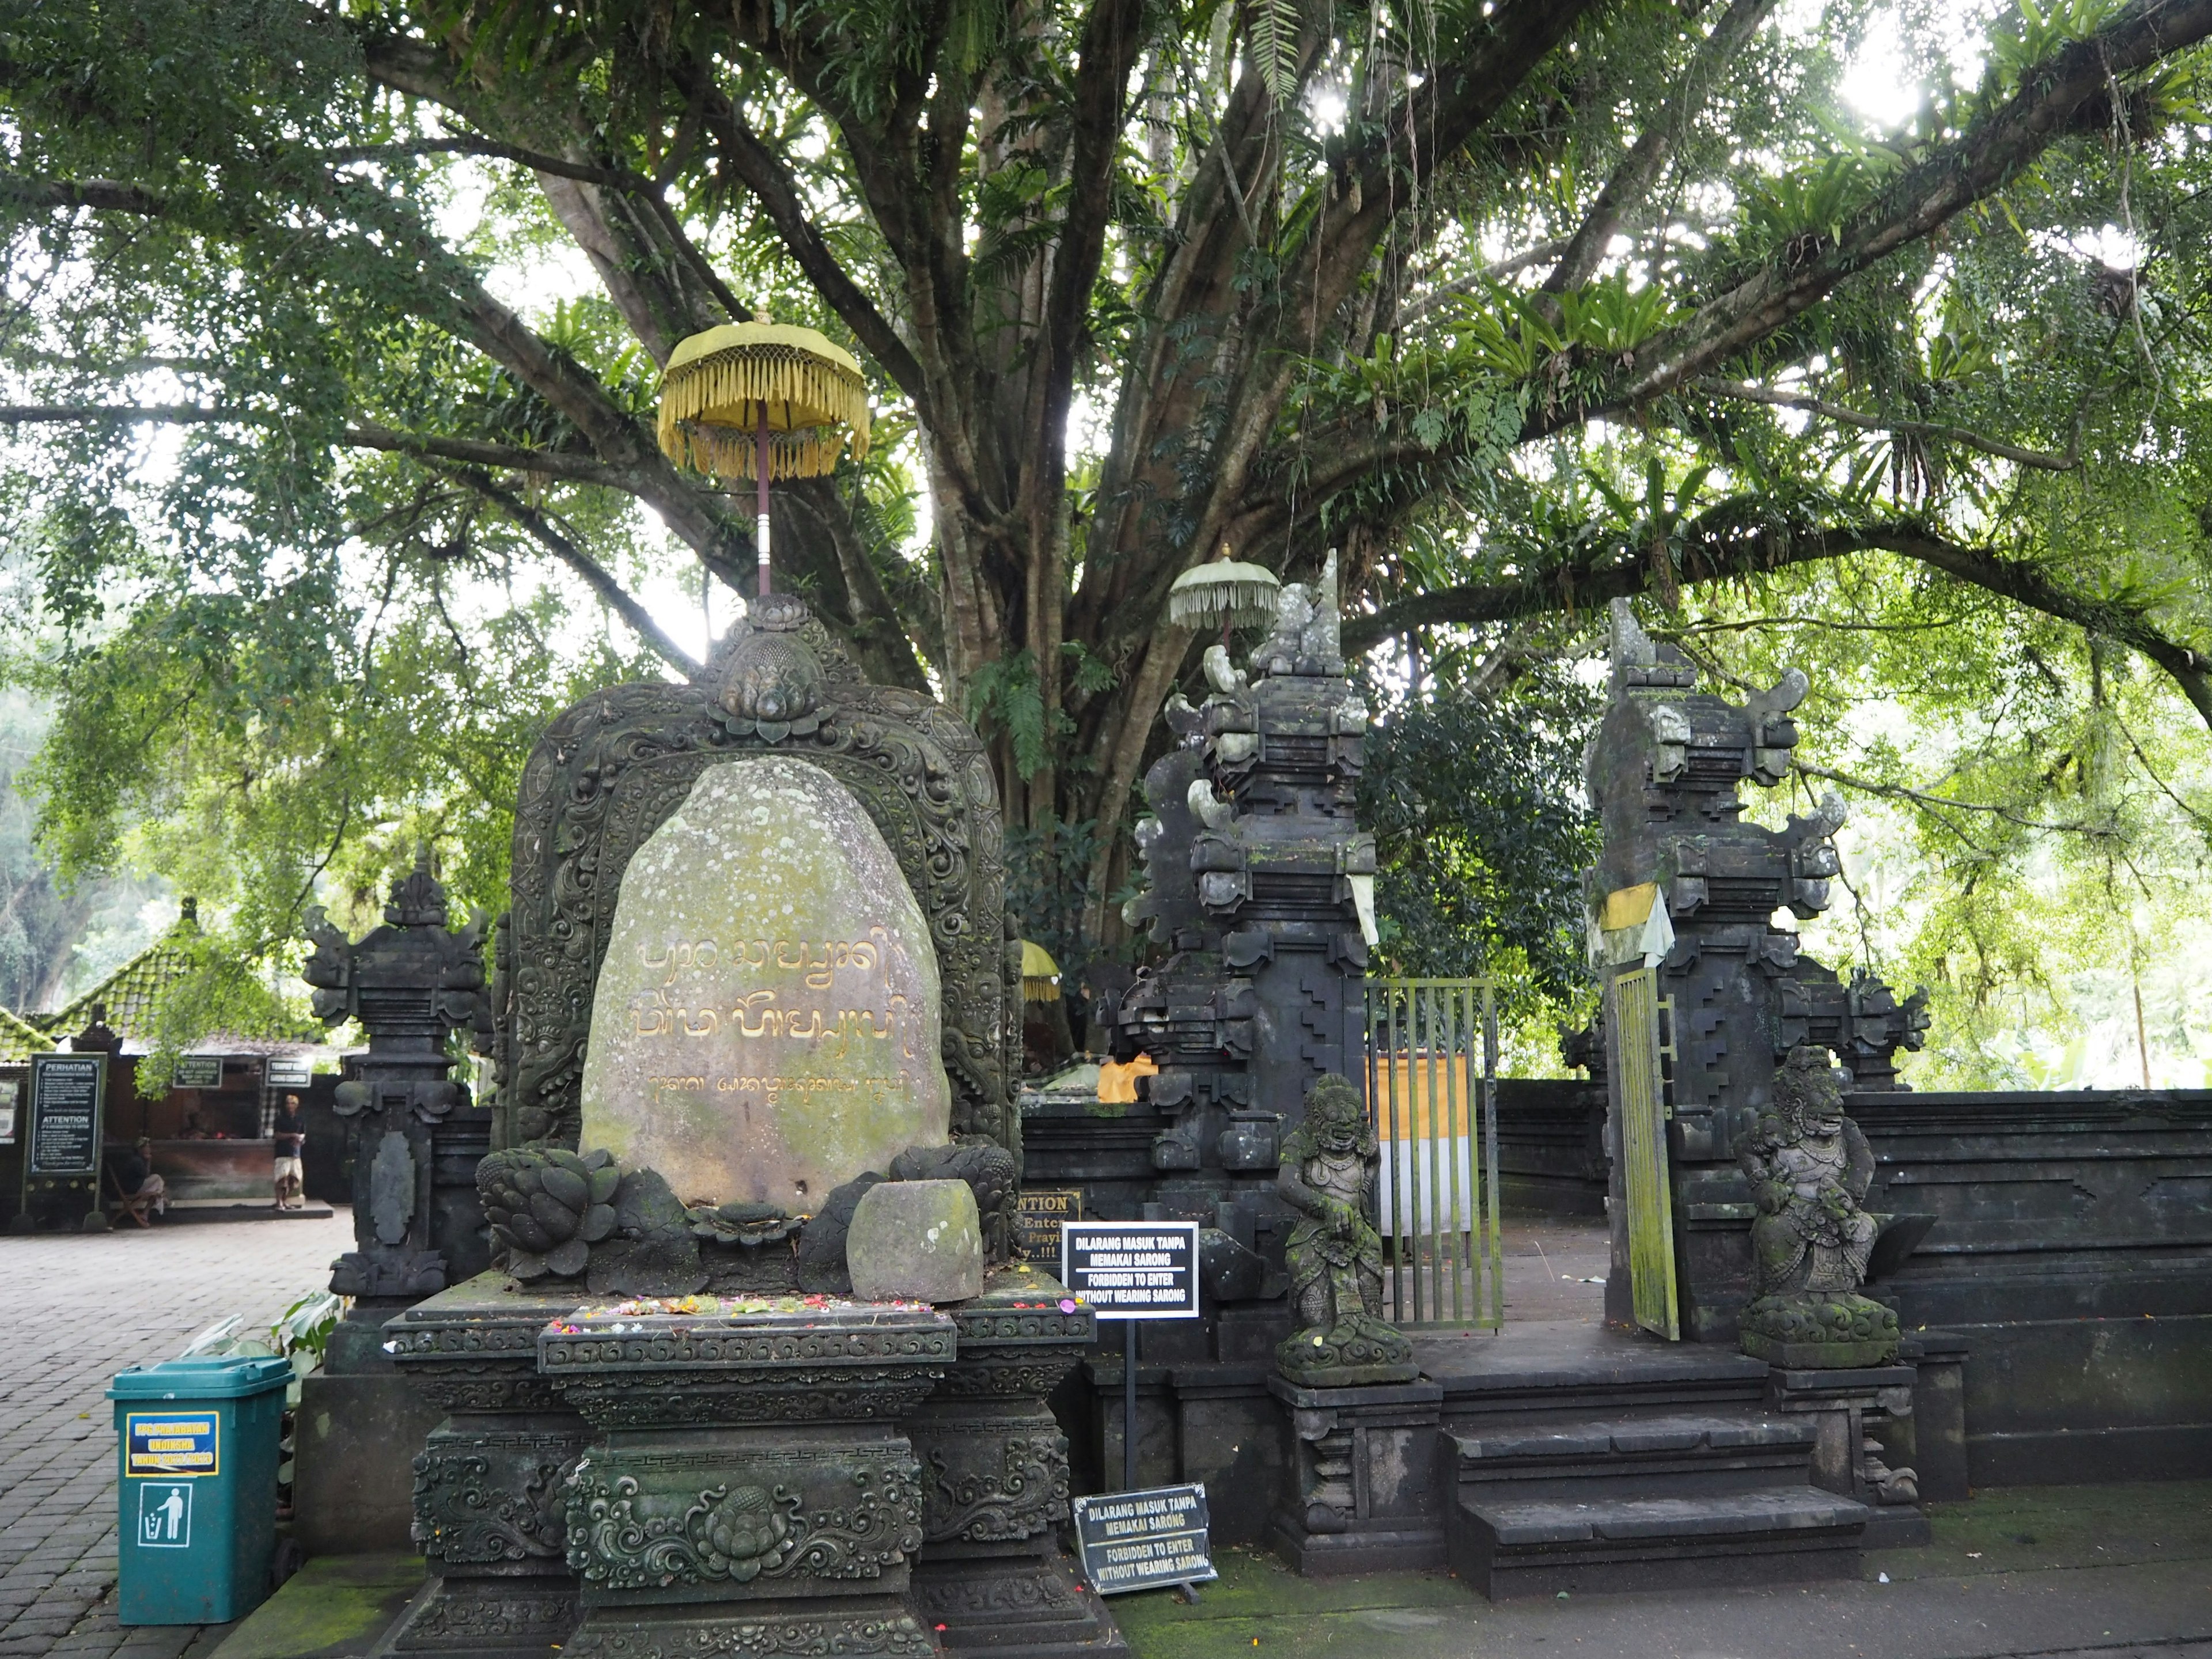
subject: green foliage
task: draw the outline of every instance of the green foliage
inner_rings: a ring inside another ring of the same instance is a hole
[[[1145,657],[1174,572],[1220,536],[1291,575],[1341,548],[1352,616],[1425,599],[1422,680],[1377,739],[1371,806],[1389,841],[1383,908],[1401,961],[1510,969],[1555,1000],[1573,995],[1574,750],[1590,616],[1604,596],[1644,592],[1723,671],[1756,678],[1795,651],[1836,688],[1807,750],[1883,802],[1900,921],[1845,941],[1936,982],[1946,1076],[1996,1076],[2035,998],[2055,1008],[2100,952],[2154,955],[2160,914],[2195,914],[2203,723],[2174,693],[2212,648],[2211,165],[2195,49],[2121,76],[1972,210],[1941,213],[1816,300],[1759,300],[1832,247],[2118,14],[2116,0],[2035,0],[1978,32],[1936,0],[1841,0],[1785,10],[1709,76],[1693,71],[1722,6],[1593,7],[1445,154],[1435,123],[1541,9],[1472,1],[1329,11],[1285,0],[1142,9],[1126,85],[1096,85],[1085,4],[811,0],[710,10],[481,0],[322,7],[292,0],[157,0],[127,7],[0,0],[2,360],[16,399],[83,417],[20,422],[0,455],[9,680],[52,702],[53,737],[22,781],[61,885],[1,847],[0,988],[51,957],[42,893],[115,871],[159,872],[220,917],[191,1021],[261,1019],[311,898],[356,929],[422,839],[464,904],[501,903],[517,772],[547,717],[599,686],[670,671],[600,606],[611,586],[678,633],[705,569],[742,569],[749,501],[653,459],[657,357],[732,300],[860,340],[802,256],[834,259],[921,366],[926,398],[862,351],[880,416],[869,461],[779,498],[778,568],[881,678],[953,686],[1030,803],[1010,843],[1024,927],[1079,957],[1079,893],[1121,882],[1124,799],[1164,680]],[[1541,249],[1574,234],[1639,136],[1658,130],[1666,165],[1620,202],[1597,270],[1553,295]],[[1877,38],[1928,95],[1887,132],[1838,94],[1850,58]],[[1728,350],[1657,394],[1622,388],[1722,328]],[[1073,595],[1042,640],[1028,586],[1057,558]],[[805,234],[747,188],[757,164],[782,170]],[[1061,294],[1062,255],[1095,229],[1104,252]],[[1498,685],[1466,665],[1481,645],[1513,647]],[[2130,942],[2048,918],[2128,915]],[[1899,564],[1874,544],[1972,553]],[[1119,131],[1083,136],[1094,109],[1128,112]]]
[[[1499,694],[1471,689],[1469,653],[1454,650],[1444,656],[1421,696],[1391,710],[1370,740],[1359,797],[1360,817],[1376,838],[1381,957],[1392,973],[1423,975],[1495,975],[1508,982],[1509,1004],[1519,1012],[1542,1007],[1566,1014],[1584,997],[1580,872],[1596,852],[1595,826],[1583,799],[1580,759],[1601,705],[1589,686],[1550,666],[1521,677]]]
[[[1021,937],[1045,947],[1065,972],[1073,972],[1091,953],[1081,926],[1089,870],[1096,850],[1096,824],[1089,822],[1066,824],[1049,820],[1039,826],[1008,826],[1005,836],[1008,910],[1017,920]]]

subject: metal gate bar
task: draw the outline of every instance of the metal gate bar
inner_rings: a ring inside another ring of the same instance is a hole
[[[1498,1049],[1494,986],[1486,979],[1370,979],[1365,982],[1368,1113],[1383,1153],[1378,1202],[1380,1227],[1393,1264],[1391,1297],[1393,1323],[1498,1328],[1503,1324],[1502,1237],[1498,1197],[1496,1080]],[[1480,1042],[1480,1072],[1475,1072],[1475,1044]]]

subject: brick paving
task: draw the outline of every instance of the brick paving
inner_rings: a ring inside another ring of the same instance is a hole
[[[352,1243],[349,1214],[342,1209],[330,1218],[166,1226],[84,1236],[0,1236],[0,1291],[17,1336],[0,1353],[0,1659],[199,1659],[226,1627],[122,1626],[116,1621],[116,1454],[107,1381],[118,1370],[171,1358],[202,1328],[234,1314],[264,1328],[299,1296],[327,1284],[329,1262]]]

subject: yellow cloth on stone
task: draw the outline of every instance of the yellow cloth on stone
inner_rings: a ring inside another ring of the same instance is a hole
[[[1159,1068],[1149,1055],[1141,1053],[1127,1064],[1109,1060],[1100,1065],[1097,1099],[1103,1103],[1135,1103],[1138,1099],[1135,1085],[1137,1079],[1158,1075]]]

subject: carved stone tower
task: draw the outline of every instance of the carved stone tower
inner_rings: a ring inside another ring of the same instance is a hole
[[[356,1247],[334,1263],[331,1289],[360,1302],[359,1315],[331,1339],[333,1370],[374,1361],[380,1322],[399,1308],[481,1270],[489,1262],[472,1172],[488,1142],[489,1118],[469,1109],[468,1090],[451,1079],[447,1036],[485,1020],[480,920],[457,932],[447,928],[447,895],[431,872],[426,848],[410,873],[394,884],[382,927],[351,943],[317,908],[309,914],[309,933],[315,948],[301,973],[314,990],[313,1012],[328,1024],[354,1018],[368,1031],[370,1047],[335,1093],[336,1111],[349,1123]]]
[[[1358,1075],[1364,1050],[1363,978],[1372,929],[1373,839],[1358,829],[1353,807],[1370,714],[1346,677],[1339,643],[1334,555],[1316,591],[1291,584],[1279,596],[1277,624],[1245,672],[1233,669],[1222,646],[1205,654],[1212,695],[1196,709],[1178,696],[1165,710],[1179,744],[1150,768],[1144,786],[1152,812],[1136,830],[1147,885],[1127,913],[1172,954],[1130,988],[1119,1006],[1117,1048],[1146,1052],[1161,1069],[1150,1082],[1150,1105],[1163,1121],[1152,1142],[1148,1208],[1216,1226],[1279,1270],[1288,1223],[1274,1190],[1283,1137],[1300,1121],[1308,1089],[1323,1073]],[[1279,1275],[1248,1262],[1240,1288],[1247,1294],[1281,1295]]]
[[[1587,757],[1589,791],[1605,831],[1600,861],[1586,879],[1595,921],[1607,950],[1657,957],[1660,999],[1672,1001],[1671,1121],[1668,1136],[1681,1329],[1697,1340],[1735,1340],[1737,1313],[1750,1293],[1749,1193],[1735,1160],[1762,1112],[1771,1109],[1777,1064],[1797,1044],[1821,1044],[1835,1053],[1861,1088],[1896,1090],[1895,1050],[1919,1048],[1927,1025],[1924,990],[1901,1003],[1880,979],[1856,974],[1848,984],[1800,951],[1797,934],[1773,925],[1779,908],[1807,920],[1825,910],[1839,861],[1831,837],[1845,819],[1844,802],[1830,792],[1810,816],[1792,815],[1779,832],[1743,820],[1739,787],[1746,779],[1771,788],[1786,778],[1799,730],[1790,716],[1808,689],[1800,670],[1741,705],[1695,691],[1696,670],[1674,646],[1651,641],[1620,604],[1614,605],[1611,702]],[[1606,898],[1656,884],[1656,899],[1633,939],[1601,932]],[[1608,1286],[1608,1319],[1625,1319],[1626,1273],[1616,1270]]]

